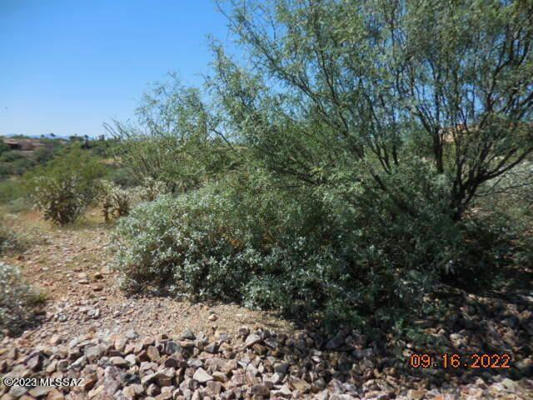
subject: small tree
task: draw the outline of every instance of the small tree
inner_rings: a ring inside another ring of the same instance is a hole
[[[278,173],[292,176],[306,184],[339,186],[339,176],[360,186],[365,193],[389,197],[400,211],[416,217],[417,209],[406,189],[386,183],[422,152],[433,169],[427,177],[428,189],[434,181],[446,182],[444,192],[429,189],[422,193],[427,202],[435,202],[445,195],[450,213],[456,221],[461,218],[481,184],[506,173],[533,151],[533,56],[533,3],[529,1],[479,0],[434,0],[314,1],[279,0],[274,2],[230,1],[230,11],[222,9],[251,59],[252,71],[237,65],[216,45],[216,74],[211,84],[222,106],[229,128],[255,149],[267,166]]]
[[[110,134],[117,139],[116,156],[121,165],[129,169],[140,183],[147,180],[163,182],[173,192],[182,192],[199,187],[210,177],[216,176],[237,164],[237,157],[230,153],[231,145],[222,139],[218,120],[204,101],[199,89],[183,87],[173,74],[170,80],[157,85],[145,95],[142,103],[137,110],[138,125],[116,122],[106,127]]]

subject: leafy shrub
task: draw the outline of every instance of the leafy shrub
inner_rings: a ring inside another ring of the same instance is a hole
[[[10,151],[10,150],[9,146],[5,143],[4,144],[4,139],[0,138],[0,160],[3,153]]]
[[[129,169],[122,167],[116,167],[110,170],[106,176],[106,180],[107,179],[117,185],[124,188],[137,186],[139,184],[139,180],[133,175]]]
[[[362,298],[365,283],[358,276],[350,258],[342,255],[334,242],[337,233],[331,227],[331,219],[319,200],[309,192],[291,193],[273,189],[270,183],[259,177],[251,177],[244,184],[253,186],[253,190],[245,192],[243,182],[225,181],[177,197],[163,196],[150,203],[143,203],[126,218],[119,221],[117,230],[118,266],[123,273],[124,287],[131,291],[137,291],[162,287],[176,294],[193,297],[238,301],[255,308],[276,309],[288,315],[297,315],[305,311],[311,315],[326,314],[333,319],[345,318],[358,319],[357,306]],[[338,307],[340,301],[344,304],[342,310]]]
[[[174,193],[178,193],[199,188],[207,181],[220,177],[241,163],[240,154],[221,137],[221,119],[211,114],[209,106],[204,103],[202,94],[198,89],[183,87],[175,76],[171,75],[171,79],[166,82],[156,84],[153,89],[145,94],[143,101],[136,111],[138,118],[137,124],[115,122],[113,126],[107,126],[108,130],[118,140],[114,150],[120,165],[128,171],[138,181],[149,179],[164,183],[167,189]]]
[[[34,159],[37,164],[44,164],[53,158],[56,152],[55,148],[51,146],[43,146],[43,147],[36,149],[33,156]]]
[[[19,180],[9,179],[4,181],[0,181],[0,204],[5,204],[13,201],[20,198],[25,197],[26,193],[24,186]]]
[[[61,156],[54,159],[42,167],[36,169],[29,175],[27,180],[29,184],[31,196],[36,207],[43,212],[44,218],[60,225],[64,225],[74,222],[97,195],[100,189],[97,181],[104,173],[104,167],[95,159],[85,152],[79,149],[74,149]]]
[[[150,203],[143,203],[126,218],[119,221],[118,230],[120,243],[118,261],[125,278],[124,286],[130,290],[141,290],[150,286],[163,287],[171,284],[176,293],[192,295],[199,295],[216,292],[229,297],[239,297],[239,283],[246,277],[240,276],[241,268],[237,265],[232,266],[234,273],[231,278],[219,280],[222,276],[216,274],[217,270],[224,262],[221,257],[232,255],[232,246],[228,239],[215,234],[219,226],[213,215],[206,212],[206,201],[210,202],[209,207],[217,206],[217,197],[204,197],[195,192],[196,198],[192,195],[177,199],[167,196],[162,196]],[[212,207],[211,211],[216,212]]]
[[[12,230],[8,227],[3,218],[0,217],[0,255],[7,251],[18,250],[22,249],[23,244],[18,235]]]
[[[456,223],[447,208],[441,192],[446,183],[436,179],[428,190],[434,192],[434,202],[428,202],[420,192],[425,189],[413,182],[427,182],[432,170],[416,162],[409,168],[398,172],[387,184],[393,185],[415,204],[418,213],[416,218],[397,208],[398,199],[376,198],[356,185],[350,190],[340,184],[326,190],[296,189],[262,174],[238,175],[174,198],[167,195],[135,208],[128,217],[119,221],[117,232],[118,253],[117,264],[123,275],[124,287],[133,292],[161,287],[172,293],[191,297],[238,301],[252,308],[275,309],[286,315],[317,318],[330,323],[370,324],[380,326],[409,325],[401,322],[436,311],[429,295],[444,281],[468,282],[471,288],[476,281],[481,285],[493,275],[487,273],[497,260],[497,251],[487,251],[499,236],[476,234],[473,226]],[[359,191],[357,206],[352,206],[341,193]]]
[[[27,158],[23,155],[22,155],[20,151],[9,151],[2,153],[0,157],[0,162],[10,163],[15,161],[24,159]]]
[[[265,190],[259,199],[257,194],[236,204],[242,193],[223,191],[211,186],[176,198],[163,196],[150,203],[143,203],[118,223],[118,268],[123,272],[124,288],[130,291],[141,291],[153,288],[163,288],[177,295],[201,299],[215,299],[240,302],[254,308],[275,309],[294,316],[306,311],[311,316],[325,311],[338,320],[340,311],[351,320],[358,318],[357,311],[344,304],[343,309],[337,308],[339,296],[359,298],[355,291],[361,287],[355,282],[337,282],[349,269],[345,261],[336,255],[330,245],[319,246],[315,242],[322,237],[324,224],[316,220],[327,217],[316,213],[316,207],[308,207],[308,213],[300,205],[298,200],[305,201],[304,197],[295,200],[283,199],[278,193]],[[250,212],[255,200],[255,219]],[[310,235],[310,240],[300,235]]]
[[[8,334],[13,335],[20,333],[32,320],[34,310],[36,305],[43,300],[42,296],[31,289],[22,279],[20,272],[16,267],[0,262],[0,330],[7,330]]]

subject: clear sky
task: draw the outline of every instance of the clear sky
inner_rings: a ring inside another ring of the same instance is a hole
[[[231,45],[225,18],[219,13],[213,0],[0,0],[0,134],[25,134],[38,135],[53,132],[59,135],[77,134],[94,136],[105,133],[102,124],[113,119],[125,120],[133,117],[133,113],[143,93],[152,82],[164,79],[169,71],[176,71],[184,84],[201,84],[201,73],[207,73],[211,57],[207,36],[211,34],[225,45]]]

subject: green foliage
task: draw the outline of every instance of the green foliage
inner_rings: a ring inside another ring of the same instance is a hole
[[[323,185],[340,172],[372,189],[375,194],[390,196],[392,201],[404,196],[383,181],[415,157],[424,157],[437,173],[448,180],[444,196],[456,220],[461,219],[481,185],[503,174],[524,160],[533,150],[532,110],[533,30],[530,26],[531,2],[418,0],[414,2],[356,1],[322,1],[309,4],[294,0],[269,2],[229,1],[228,15],[231,25],[249,60],[241,65],[229,58],[220,46],[214,45],[216,55],[215,72],[209,83],[224,122],[225,129],[251,148],[269,170],[296,178],[303,184]],[[404,208],[410,204],[401,201],[398,206]]]
[[[167,184],[164,182],[156,180],[150,177],[148,177],[143,180],[142,185],[138,188],[139,196],[142,201],[152,201],[161,195],[166,194],[170,192]]]
[[[43,146],[45,147],[38,148],[34,153],[33,158],[34,159],[36,164],[39,165],[44,164],[53,158],[57,150],[55,148],[47,146]]]
[[[177,84],[157,86],[139,109],[139,126],[116,123],[113,130],[119,141],[117,159],[141,181],[158,182],[169,192],[163,196],[145,195],[146,200],[117,224],[118,267],[123,273],[124,287],[132,291],[163,289],[177,295],[238,301],[251,307],[275,309],[285,314],[338,323],[365,324],[418,336],[417,331],[410,328],[412,319],[441,312],[441,305],[435,300],[439,289],[449,283],[473,289],[486,286],[518,247],[527,249],[508,233],[509,225],[475,212],[480,197],[494,185],[508,195],[507,202],[520,200],[521,207],[508,207],[524,215],[531,215],[530,193],[510,194],[529,179],[530,168],[518,174],[533,150],[532,112],[533,32],[529,19],[532,9],[528,2],[473,1],[359,2],[320,1],[309,4],[291,0],[268,3],[231,1],[228,13],[232,27],[249,59],[245,67],[235,62],[215,43],[214,75],[207,82],[211,98]],[[520,260],[531,260],[522,250]]]
[[[74,222],[97,195],[100,190],[97,179],[104,175],[105,169],[103,165],[83,150],[74,148],[43,166],[32,171],[26,178],[31,196],[37,208],[42,211],[45,219],[60,225],[64,225]]]
[[[55,155],[62,146],[60,142],[52,140],[40,139],[38,141],[45,146],[39,147],[33,151],[27,151],[23,152],[19,150],[10,150],[8,146],[0,138],[0,180],[7,179],[11,177],[20,176],[38,165],[43,165]],[[21,137],[21,139],[27,139],[29,138]]]
[[[19,180],[9,179],[4,181],[0,181],[0,204],[6,204],[14,201],[24,196],[26,192],[23,184]]]
[[[109,131],[117,140],[115,153],[120,165],[128,171],[136,181],[141,182],[148,178],[162,182],[174,193],[195,189],[211,179],[215,179],[239,164],[239,156],[216,132],[217,122],[205,105],[198,90],[183,87],[174,77],[170,82],[155,86],[151,92],[145,95],[145,99],[137,111],[139,121],[138,125],[127,125],[116,121],[114,127],[108,126]]]
[[[115,165],[108,172],[106,175],[106,179],[123,188],[127,188],[131,187],[138,186],[140,183],[139,179],[134,176],[128,168],[124,167],[119,167]]]
[[[6,222],[4,218],[0,216],[0,255],[6,252],[11,251],[19,251],[24,248],[24,244],[20,237],[13,230],[8,227]]]
[[[120,247],[119,265],[132,287],[147,284],[166,284],[172,282],[177,292],[204,297],[236,299],[241,297],[241,287],[256,267],[260,253],[275,247],[290,233],[284,231],[288,226],[295,231],[310,223],[304,216],[296,199],[278,197],[279,193],[255,186],[263,202],[242,193],[242,184],[234,180],[227,180],[222,183],[214,185],[174,198],[164,195],[150,203],[144,203],[132,211],[131,215],[119,222],[118,231]],[[287,215],[279,204],[289,200],[295,209],[292,215]],[[253,207],[256,219],[250,215]]]
[[[474,289],[488,285],[496,267],[503,265],[505,257],[513,248],[504,246],[498,233],[487,230],[484,224],[456,223],[444,200],[438,201],[439,193],[447,186],[425,163],[413,163],[389,179],[399,192],[417,204],[417,217],[398,207],[398,199],[371,196],[356,184],[349,188],[338,185],[331,188],[294,188],[289,181],[276,179],[260,170],[244,174],[229,175],[223,180],[176,197],[162,196],[149,203],[142,203],[117,224],[117,266],[122,273],[124,288],[132,292],[158,290],[198,299],[215,299],[239,302],[253,308],[278,310],[284,315],[307,319],[318,319],[334,326],[341,323],[408,329],[409,321],[440,311],[432,297],[443,282]],[[362,202],[354,205],[347,203],[342,193],[363,191]],[[425,202],[424,190],[434,193],[435,201]]]
[[[511,248],[506,252],[508,259],[517,265],[524,266],[533,264],[533,237],[531,228],[533,224],[533,163],[528,160],[523,162],[514,169],[503,175],[498,179],[484,185],[480,188],[479,194],[474,201],[474,205],[476,212],[486,228],[495,236],[499,237],[500,244]]]
[[[0,261],[0,331],[7,330],[8,334],[13,335],[21,333],[24,328],[31,322],[35,306],[43,301],[43,297],[34,291],[24,282],[18,269]]]
[[[20,152],[16,151],[6,151],[1,154],[0,159],[0,179],[4,179],[16,175],[22,175],[25,171],[29,169],[34,165],[34,161],[30,158],[21,154]]]
[[[3,139],[0,139],[0,156],[4,155],[2,154],[9,151],[9,146],[5,143],[4,143]]]

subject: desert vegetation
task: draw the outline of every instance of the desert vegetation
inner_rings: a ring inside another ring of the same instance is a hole
[[[233,58],[217,41],[212,42],[213,64],[202,88],[185,87],[173,75],[147,92],[137,111],[137,122],[112,121],[107,124],[109,139],[84,146],[74,142],[39,157],[29,169],[18,171],[19,158],[2,147],[0,168],[11,162],[9,177],[0,183],[12,194],[0,196],[6,211],[18,201],[39,211],[42,218],[64,230],[74,226],[90,209],[102,217],[101,225],[111,232],[113,264],[123,293],[129,296],[165,296],[182,301],[232,303],[254,310],[272,311],[303,329],[314,329],[326,336],[355,329],[374,338],[383,352],[405,362],[405,348],[452,351],[456,344],[431,330],[444,321],[459,325],[460,295],[528,301],[533,261],[533,56],[533,5],[527,1],[280,1],[232,1],[219,3],[244,58]],[[16,248],[15,232],[0,229],[0,249]],[[531,314],[518,327],[520,340],[531,338]],[[0,271],[4,280],[14,280],[16,270],[2,263]],[[530,360],[530,344],[517,350],[517,358]],[[1,303],[0,324],[6,325],[9,312]],[[517,373],[518,378],[531,373],[531,362]],[[3,296],[27,296],[25,287]]]
[[[359,4],[328,2],[313,3],[279,2],[273,7],[247,1],[247,6],[220,6],[254,67],[246,67],[227,56],[223,48],[214,43],[214,69],[206,84],[207,95],[196,89],[184,88],[174,80],[153,88],[139,109],[139,125],[132,126],[117,122],[109,129],[120,139],[121,159],[140,179],[147,177],[165,182],[172,194],[141,205],[116,227],[120,245],[117,259],[127,290],[163,289],[177,295],[235,301],[325,323],[371,326],[402,331],[416,319],[446,311],[437,294],[447,284],[475,291],[489,288],[511,264],[529,262],[526,228],[531,220],[531,153],[533,149],[530,32],[526,27],[532,16],[526,3],[462,3],[454,9],[432,3],[372,2]],[[513,202],[511,207],[496,207],[494,201]]]
[[[186,88],[173,76],[147,93],[137,112],[138,124],[115,122],[107,126],[114,140],[96,146],[72,144],[48,157],[33,156],[42,163],[8,185],[23,183],[23,191],[45,219],[62,226],[75,222],[89,206],[99,207],[106,221],[120,217],[116,230],[117,268],[121,271],[123,287],[130,293],[159,290],[173,296],[238,302],[254,308],[273,309],[299,320],[393,330],[400,335],[417,319],[446,312],[446,303],[438,300],[444,285],[487,291],[512,265],[530,263],[531,180],[532,110],[529,9],[524,3],[463,4],[454,8],[380,2],[360,4],[327,2],[308,5],[281,1],[274,8],[255,2],[244,8],[236,4],[220,6],[254,67],[244,68],[225,54],[224,49],[213,42],[214,66],[204,88]],[[3,157],[19,159],[4,150]]]

